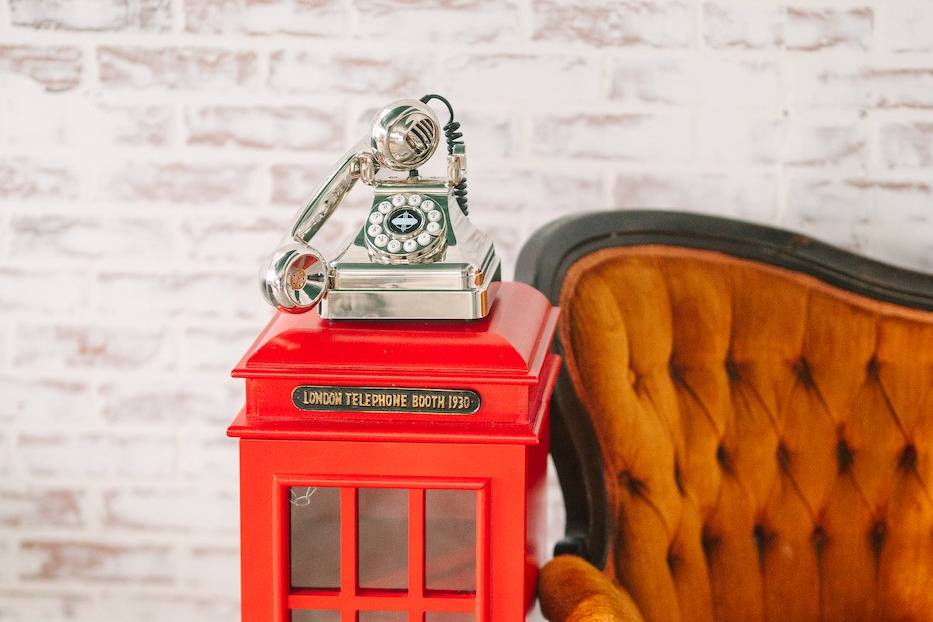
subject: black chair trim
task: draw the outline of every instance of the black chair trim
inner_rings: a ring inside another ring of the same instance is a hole
[[[565,217],[543,227],[528,240],[521,251],[516,268],[516,280],[531,284],[557,305],[566,274],[572,265],[584,256],[605,248],[651,245],[662,245],[714,251],[807,274],[836,287],[877,300],[915,309],[933,311],[933,275],[908,270],[866,258],[818,241],[804,235],[770,227],[701,214],[650,210],[624,210],[587,213]],[[608,509],[599,442],[567,374],[562,370],[552,402],[552,429],[551,450],[561,483],[567,515],[566,537],[555,547],[555,554],[570,553],[580,555],[601,568],[606,564],[611,534],[611,518]]]

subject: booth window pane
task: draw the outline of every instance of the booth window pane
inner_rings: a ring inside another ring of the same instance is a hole
[[[426,612],[425,622],[473,622],[475,618],[473,613],[441,612]]]
[[[358,574],[360,586],[366,588],[395,589],[405,589],[407,585],[408,563],[408,491],[404,489],[380,488],[360,488],[358,494]]]
[[[358,614],[358,622],[407,622],[408,618],[408,613],[405,611],[360,611]]]
[[[291,614],[291,622],[340,622],[340,615],[338,610],[294,610]]]
[[[475,592],[476,548],[476,492],[469,490],[438,490],[428,489],[425,495],[425,527],[426,587],[430,589]]]
[[[289,492],[291,585],[298,588],[339,588],[339,549],[340,489],[319,487],[290,487]],[[315,622],[316,618],[307,618]]]

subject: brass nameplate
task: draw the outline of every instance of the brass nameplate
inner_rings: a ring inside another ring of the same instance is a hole
[[[295,406],[301,410],[320,411],[438,414],[445,415],[467,415],[475,413],[479,409],[481,401],[479,394],[472,390],[452,389],[381,388],[299,385],[292,391],[292,400]]]

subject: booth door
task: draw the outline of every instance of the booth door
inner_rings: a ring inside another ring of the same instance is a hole
[[[289,584],[286,607],[292,622],[481,622],[486,536],[484,482],[472,481],[397,481],[383,480],[344,482],[322,480],[283,487],[288,523],[286,549]]]

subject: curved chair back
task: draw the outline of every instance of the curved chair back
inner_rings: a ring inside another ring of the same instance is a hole
[[[583,555],[629,591],[647,620],[799,620],[930,619],[933,611],[933,277],[875,262],[792,233],[720,218],[671,212],[625,211],[573,216],[546,226],[527,243],[519,260],[518,278],[536,286],[562,307],[559,344],[566,362],[552,408],[552,449],[565,498],[568,526],[557,552]]]

